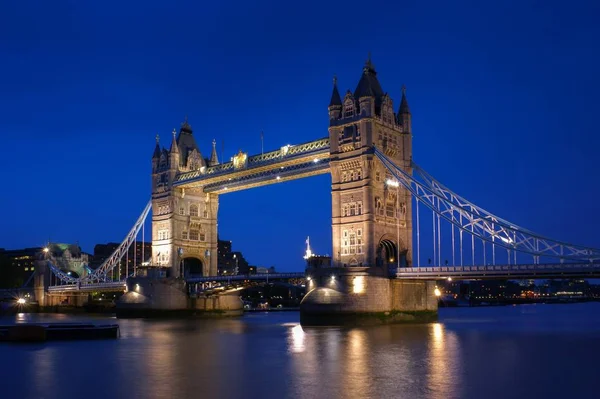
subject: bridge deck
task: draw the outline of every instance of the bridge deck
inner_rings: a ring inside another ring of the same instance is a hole
[[[396,278],[430,279],[454,278],[481,279],[502,279],[557,278],[593,278],[600,277],[600,263],[576,263],[574,264],[541,264],[478,266],[449,266],[427,267],[411,267],[397,269]]]

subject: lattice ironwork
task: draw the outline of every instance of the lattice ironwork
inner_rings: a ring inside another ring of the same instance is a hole
[[[298,164],[290,165],[280,168],[271,169],[257,173],[251,174],[225,181],[210,184],[204,187],[204,192],[212,192],[225,190],[229,190],[246,186],[253,183],[267,182],[274,183],[278,181],[278,176],[281,180],[298,175],[313,172],[320,170],[329,170],[329,158],[317,160],[319,162],[312,161]]]
[[[593,248],[570,244],[548,238],[525,229],[492,214],[479,207],[445,187],[416,164],[412,163],[413,176],[395,164],[382,152],[374,146],[374,152],[398,182],[404,186],[418,201],[424,204],[438,215],[460,229],[484,241],[511,251],[515,251],[532,255],[535,263],[539,263],[540,257],[548,257],[563,260],[594,262],[600,259],[600,250]]]
[[[273,164],[283,161],[326,151],[329,149],[329,138],[325,138],[298,145],[293,145],[285,146],[278,150],[272,151],[262,154],[251,156],[248,159],[246,169],[256,168]],[[219,165],[208,167],[203,171],[199,170],[190,172],[183,173],[177,176],[175,180],[175,185],[179,185],[189,181],[208,178],[226,174],[235,171],[233,162],[228,162]]]
[[[153,203],[149,201],[143,211],[130,231],[116,250],[95,270],[86,276],[75,278],[69,275],[55,266],[49,258],[48,263],[51,271],[61,284],[72,285],[85,285],[112,282],[108,277],[110,272],[119,266],[121,259],[125,256],[128,251],[130,246],[135,242],[137,236],[150,212]]]

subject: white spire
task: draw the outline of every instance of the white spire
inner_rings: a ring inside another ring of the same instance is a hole
[[[310,248],[310,237],[308,236],[305,242],[306,242],[307,248],[305,254],[304,259],[308,259],[313,256],[313,254]]]

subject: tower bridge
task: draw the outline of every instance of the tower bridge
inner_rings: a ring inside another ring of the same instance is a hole
[[[161,146],[158,137],[152,158],[151,199],[140,217],[115,254],[96,270],[84,277],[72,278],[51,265],[47,268],[58,282],[48,291],[72,290],[77,291],[104,284],[123,287],[121,273],[111,273],[143,228],[143,220],[152,212],[152,265],[170,269],[170,277],[183,281],[184,276],[195,275],[193,283],[217,280],[217,225],[220,194],[327,173],[331,176],[332,244],[332,268],[308,268],[309,291],[303,303],[304,313],[327,318],[333,314],[380,313],[435,312],[437,306],[432,293],[435,279],[454,276],[463,278],[596,277],[600,276],[600,250],[550,239],[501,218],[472,203],[439,182],[414,161],[412,155],[412,116],[404,87],[397,109],[391,96],[382,89],[374,66],[370,59],[364,65],[355,91],[347,91],[341,96],[335,78],[328,107],[329,123],[327,137],[297,145],[286,145],[269,152],[253,155],[240,151],[227,162],[218,158],[214,139],[210,157],[205,158],[196,142],[191,125],[186,118],[178,132],[173,131],[169,149]],[[433,248],[426,265],[421,252],[425,239]]]

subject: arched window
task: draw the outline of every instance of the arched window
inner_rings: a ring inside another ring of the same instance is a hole
[[[198,241],[199,239],[199,231],[197,230],[190,230],[189,233],[189,239],[194,241]]]
[[[199,210],[198,205],[194,204],[193,204],[191,205],[190,206],[190,216],[196,216],[196,218],[199,214]]]

